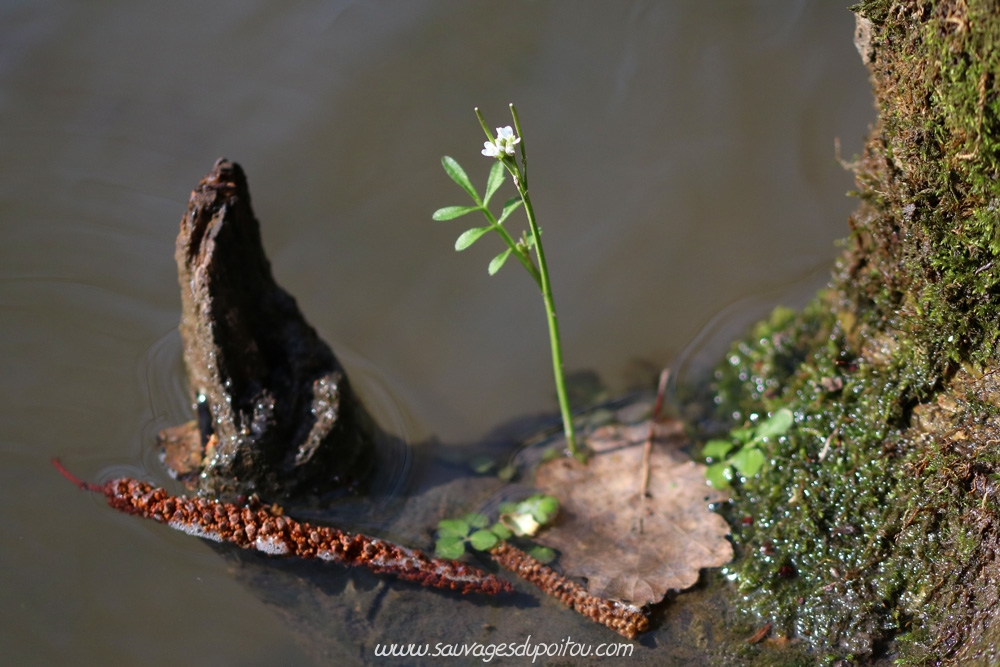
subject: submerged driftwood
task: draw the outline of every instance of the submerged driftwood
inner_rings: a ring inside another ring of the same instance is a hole
[[[182,300],[181,332],[189,384],[199,419],[160,434],[167,465],[175,475],[212,497],[256,494],[271,499],[304,494],[326,494],[337,491],[364,491],[374,470],[376,426],[353,392],[343,367],[299,311],[294,298],[276,283],[262,245],[259,224],[253,213],[246,178],[240,166],[221,158],[192,194],[181,224],[175,250]]]

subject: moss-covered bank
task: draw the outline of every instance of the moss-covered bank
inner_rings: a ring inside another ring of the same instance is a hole
[[[801,313],[779,310],[734,348],[717,374],[718,403],[738,423],[760,419],[784,406],[797,417],[791,432],[766,445],[769,462],[761,473],[741,484],[728,511],[741,556],[733,568],[748,607],[787,633],[810,639],[822,654],[833,657],[891,654],[909,664],[953,658],[963,662],[1000,663],[993,647],[1000,644],[1000,507],[1000,374],[996,352],[1000,328],[1000,3],[981,0],[930,0],[924,3],[871,0],[853,8],[859,15],[859,49],[870,68],[880,118],[855,169],[861,205],[850,221],[851,232],[829,288]]]

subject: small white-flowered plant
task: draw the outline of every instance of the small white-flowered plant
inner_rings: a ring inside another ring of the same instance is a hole
[[[491,168],[484,195],[480,196],[462,167],[452,157],[442,157],[442,165],[448,176],[464,190],[475,203],[471,206],[450,206],[439,209],[433,213],[434,220],[451,220],[475,211],[481,211],[489,225],[468,229],[459,236],[455,244],[456,251],[464,250],[490,231],[496,232],[508,247],[490,261],[488,268],[489,275],[495,274],[513,254],[537,284],[542,294],[549,326],[550,341],[557,394],[568,449],[573,456],[582,459],[584,455],[577,449],[565,382],[558,324],[541,237],[528,191],[526,150],[516,109],[512,103],[510,107],[514,126],[496,127],[496,136],[492,135],[478,107],[475,111],[488,141],[484,142],[483,155],[497,160]],[[505,170],[512,176],[518,195],[506,201],[498,219],[490,210],[489,203],[506,178]],[[508,217],[523,204],[530,229],[515,240],[503,226]],[[520,144],[520,160],[515,148]]]
[[[484,142],[484,148],[481,153],[485,156],[500,159],[504,159],[504,157],[513,157],[515,154],[515,146],[521,141],[520,137],[515,136],[514,130],[510,126],[506,126],[501,128],[497,128],[497,137],[492,141]]]

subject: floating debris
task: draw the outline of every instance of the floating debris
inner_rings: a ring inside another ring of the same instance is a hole
[[[297,521],[282,515],[281,510],[252,498],[244,505],[180,496],[172,496],[164,489],[129,478],[114,479],[102,485],[84,482],[65,469],[56,458],[51,461],[61,473],[81,489],[103,494],[111,507],[128,514],[152,519],[193,536],[236,545],[245,549],[252,549],[271,555],[318,559],[353,566],[363,566],[379,574],[387,574],[424,585],[470,593],[496,594],[513,591],[510,582],[471,566],[456,561],[431,557],[418,550],[405,547],[377,538]]]
[[[533,483],[538,492],[558,498],[562,512],[561,519],[537,534],[535,541],[560,552],[560,568],[569,576],[586,581],[588,591],[599,598],[623,600],[637,608],[659,603],[670,590],[684,590],[697,583],[702,568],[722,567],[733,558],[732,546],[727,537],[731,529],[723,518],[709,509],[709,503],[726,500],[726,493],[706,486],[704,465],[694,462],[678,448],[687,443],[682,423],[674,421],[603,425],[587,436],[590,459],[585,465],[569,457],[559,457],[540,464]],[[648,467],[643,464],[650,430],[654,432]],[[641,493],[646,470],[650,474],[645,494]]]
[[[517,548],[505,541],[501,542],[489,552],[495,561],[588,618],[609,628],[630,639],[649,628],[649,620],[640,608],[620,601],[601,598],[591,594],[581,585],[569,579]]]
[[[767,638],[772,628],[772,624],[768,622],[754,633],[747,641],[748,644],[757,644]]]

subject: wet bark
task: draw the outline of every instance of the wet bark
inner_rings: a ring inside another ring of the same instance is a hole
[[[175,251],[182,302],[181,333],[190,390],[199,419],[161,434],[167,466],[178,476],[213,498],[256,493],[270,501],[298,495],[364,490],[374,469],[376,426],[351,389],[346,373],[333,353],[302,316],[293,297],[276,283],[262,245],[259,224],[253,213],[246,178],[240,166],[221,158],[191,194],[187,212],[181,223]]]

